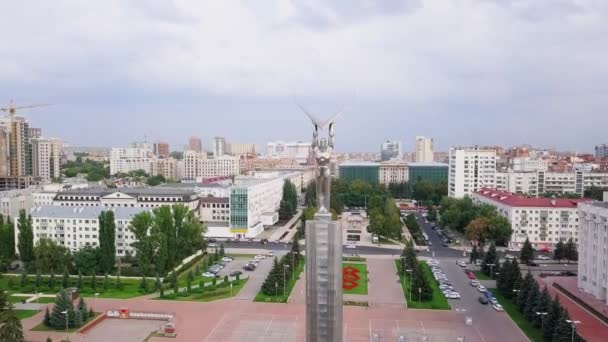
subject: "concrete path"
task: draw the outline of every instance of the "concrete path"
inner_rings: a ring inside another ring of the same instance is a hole
[[[249,280],[241,290],[237,296],[234,298],[240,300],[252,301],[260,290],[260,289],[272,267],[274,258],[269,258],[261,260],[258,266],[255,271],[251,272],[244,272],[243,276],[249,276]],[[281,252],[276,253],[278,258],[280,258],[285,254]]]
[[[367,258],[368,280],[368,297],[371,305],[396,304],[405,306],[406,304],[402,289],[400,285],[394,260],[390,259],[383,259]]]
[[[278,229],[274,231],[270,238],[268,239],[271,241],[280,241],[279,238],[286,232],[296,231],[295,227],[292,228],[296,222],[298,222],[302,214],[302,211],[297,211],[297,212],[288,222]],[[284,238],[280,240],[283,241],[290,241],[285,238]]]

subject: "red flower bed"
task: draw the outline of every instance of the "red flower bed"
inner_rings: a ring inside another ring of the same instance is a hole
[[[347,290],[351,290],[357,287],[358,285],[358,280],[360,280],[360,276],[358,275],[359,271],[359,270],[353,267],[349,266],[343,268],[343,289]]]

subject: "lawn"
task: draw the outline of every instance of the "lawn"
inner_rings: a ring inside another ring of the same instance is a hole
[[[477,279],[480,280],[490,280],[490,277],[481,271],[474,271],[474,273]]]
[[[56,328],[46,326],[43,322],[42,322],[30,330],[33,331],[49,331],[66,332],[66,329],[54,329]],[[99,312],[95,312],[93,317],[89,318],[81,327],[75,328],[68,328],[67,333],[71,333],[79,331],[94,320],[94,319],[100,315],[100,313]]]
[[[402,262],[399,260],[395,260],[395,264],[397,268],[404,295],[406,299],[408,308],[413,309],[422,309],[445,310],[450,310],[450,306],[447,300],[440,291],[438,282],[434,279],[431,271],[428,265],[424,261],[419,261],[422,267],[425,277],[429,282],[433,292],[432,300],[428,301],[418,302],[415,289],[412,289],[412,302],[409,297],[410,293],[409,285],[410,287],[409,274],[403,275],[401,274]]]
[[[353,279],[353,284],[357,284],[354,288],[350,289],[345,288],[345,286],[348,287],[349,283],[347,283],[348,279],[348,275],[343,272],[343,294],[367,295],[368,291],[368,283],[367,265],[360,263],[343,263],[343,270],[348,267],[358,270],[356,274],[360,279]]]
[[[279,289],[279,295],[275,296],[272,295],[270,296],[265,295],[261,290],[254,299],[254,302],[265,302],[282,303],[286,303],[300,275],[304,268],[305,264],[305,260],[303,258],[302,261],[297,265],[294,273],[290,279],[287,282],[285,289],[286,292],[284,296],[281,289]]]
[[[35,315],[40,311],[37,310],[15,310],[16,317],[21,320],[31,317]]]
[[[201,291],[198,289],[193,289],[191,293],[186,293],[182,292],[178,295],[167,295],[162,298],[154,298],[160,300],[189,301],[209,302],[212,301],[229,298],[237,295],[244,286],[248,279],[240,279],[237,284],[232,287],[232,291],[229,286],[219,287],[212,287],[215,289],[211,290],[209,286],[205,290]]]
[[[535,327],[532,323],[527,321],[519,310],[515,303],[505,297],[496,289],[488,289],[503,307],[504,313],[508,314],[511,318],[516,324],[526,335],[531,341],[536,342],[540,342],[544,341],[541,330]]]

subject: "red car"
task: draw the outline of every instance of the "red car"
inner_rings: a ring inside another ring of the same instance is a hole
[[[468,272],[467,274],[468,278],[472,280],[475,279],[476,279],[476,277],[474,273],[472,272]]]
[[[552,251],[551,248],[547,247],[546,247],[539,249],[539,251],[544,252],[550,252]]]

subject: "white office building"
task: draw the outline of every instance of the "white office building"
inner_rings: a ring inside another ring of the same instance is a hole
[[[402,183],[408,181],[409,177],[409,169],[407,163],[398,160],[389,161],[381,162],[379,168],[379,183],[387,186],[391,183]]]
[[[608,306],[608,298],[607,294],[608,284],[608,202],[594,202],[579,205],[579,213],[580,219],[578,253],[579,251],[578,266],[578,287],[593,295],[598,299],[604,301]]]
[[[541,196],[546,193],[573,193],[583,197],[584,191],[592,187],[608,187],[608,173],[588,173],[580,171],[566,172],[548,172],[544,171],[528,172],[517,172],[509,170],[508,172],[496,172],[496,188],[501,190],[531,196]]]
[[[530,198],[495,189],[483,188],[471,194],[472,201],[478,204],[487,204],[495,207],[498,213],[508,219],[511,225],[513,233],[509,242],[509,247],[521,248],[527,237],[535,249],[553,248],[558,241],[567,242],[571,237],[577,244],[579,239],[579,219],[578,206],[590,201],[585,199],[547,198]]]
[[[160,187],[148,187],[144,188],[128,187],[122,188],[93,188],[75,189],[58,192],[53,200],[53,205],[57,206],[80,207],[96,207],[115,208],[119,207],[140,208],[153,208],[167,205],[182,204],[194,211],[198,205],[199,197],[194,191]]]
[[[277,141],[267,142],[267,153],[268,157],[279,159],[285,158],[294,159],[300,164],[308,164],[312,163],[312,146],[310,142],[293,142]]]
[[[460,198],[469,196],[474,192],[482,188],[495,188],[496,180],[496,154],[495,150],[475,147],[459,147],[455,148],[450,148],[449,155],[448,191],[449,197]]]
[[[415,146],[414,161],[417,162],[434,162],[434,151],[433,153],[434,145],[434,141],[432,138],[428,138],[423,136],[416,136]]]
[[[38,138],[34,139],[31,139],[32,147],[32,160],[33,176],[42,178],[48,180],[55,178],[59,178],[61,176],[60,169],[60,163],[63,146],[63,142],[61,139],[53,138]]]
[[[235,176],[240,174],[240,158],[226,155],[208,159],[205,154],[203,154],[193,151],[185,151],[182,162],[183,166],[182,168],[183,172],[181,179],[192,180],[220,177],[228,177]]]
[[[9,217],[14,221],[18,218],[20,210],[29,210],[33,205],[33,190],[29,189],[16,189],[12,190],[0,191],[0,213],[4,218],[6,222],[7,217]]]
[[[548,162],[540,158],[522,157],[516,157],[510,159],[509,166],[510,169],[516,172],[530,172],[543,171],[547,171],[548,167]]]
[[[152,151],[148,145],[144,143],[132,143],[128,148],[112,148],[110,152],[110,174],[114,175],[118,173],[127,173],[138,170],[142,170],[149,174],[151,165]]]
[[[68,248],[71,252],[75,252],[86,246],[99,247],[99,224],[98,220],[100,213],[104,210],[110,210],[114,211],[116,230],[116,256],[134,255],[135,251],[131,246],[136,240],[134,235],[129,229],[129,224],[133,217],[139,213],[150,209],[141,208],[121,207],[109,209],[101,207],[67,207],[46,205],[31,208],[27,213],[32,216],[32,225],[35,245],[42,238],[50,239]],[[15,222],[15,240],[17,245],[19,233],[18,222]]]

